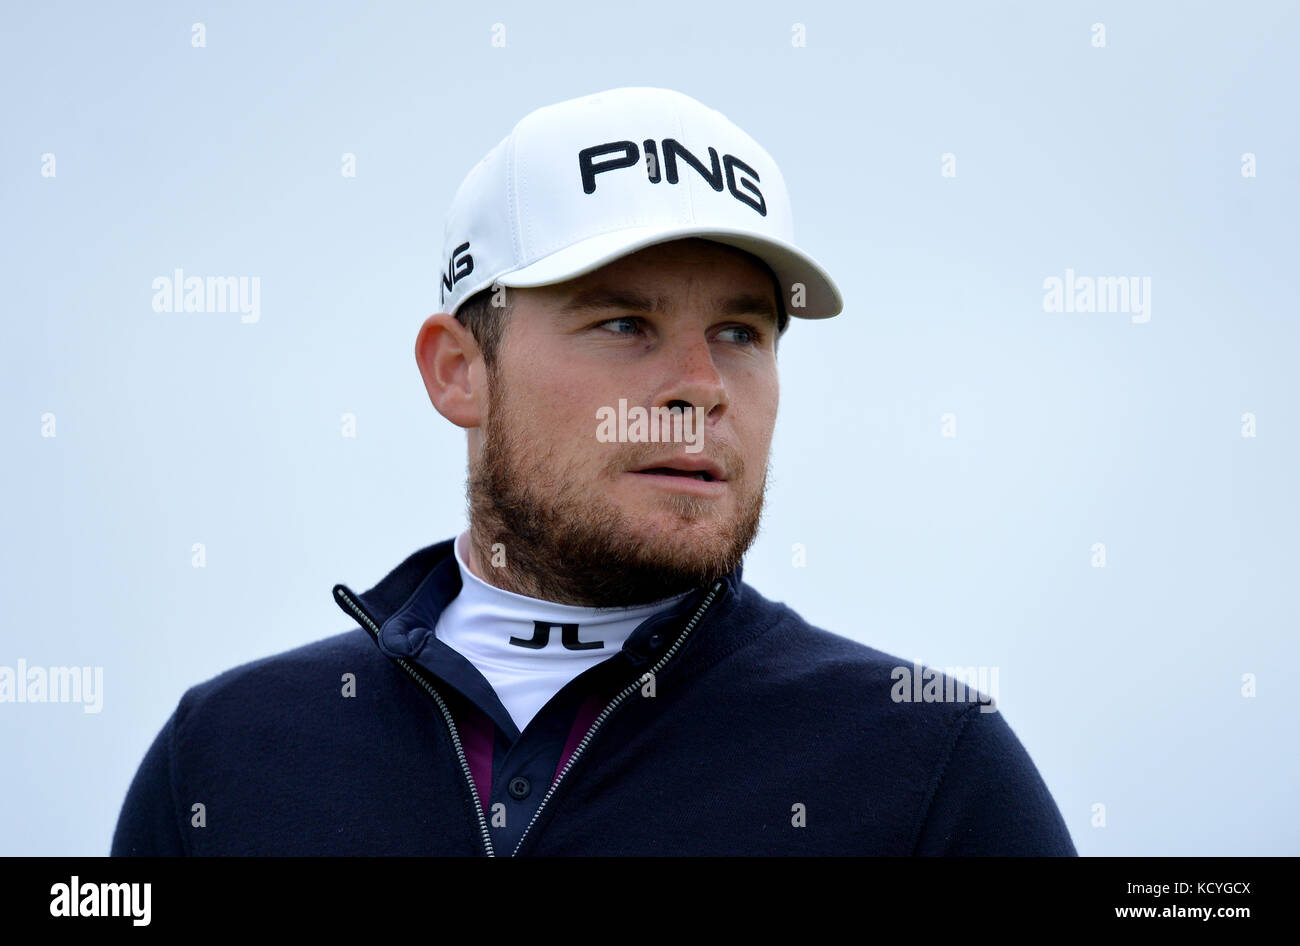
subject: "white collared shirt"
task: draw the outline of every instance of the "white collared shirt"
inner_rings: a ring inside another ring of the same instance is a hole
[[[550,602],[503,590],[480,579],[468,568],[469,530],[458,535],[453,548],[462,579],[462,589],[443,611],[435,627],[435,636],[469,660],[488,681],[521,732],[557,691],[579,674],[618,653],[631,633],[650,616],[672,608],[690,593],[631,608],[599,609]]]

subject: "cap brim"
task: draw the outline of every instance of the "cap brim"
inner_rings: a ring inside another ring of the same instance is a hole
[[[703,238],[746,250],[762,260],[770,267],[787,294],[784,302],[790,316],[808,319],[828,318],[839,314],[843,307],[841,293],[829,275],[814,259],[790,244],[746,230],[687,226],[677,227],[633,227],[598,235],[573,244],[519,269],[499,276],[497,282],[508,287],[526,288],[554,284],[581,276],[639,249],[655,244],[693,237]],[[804,286],[802,299],[794,292],[795,283]]]

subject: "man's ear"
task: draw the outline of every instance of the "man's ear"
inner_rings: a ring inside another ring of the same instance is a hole
[[[434,408],[452,423],[463,428],[480,427],[482,415],[482,401],[486,393],[485,365],[479,348],[471,332],[449,313],[438,313],[428,317],[420,328],[415,345],[415,356],[427,391]]]

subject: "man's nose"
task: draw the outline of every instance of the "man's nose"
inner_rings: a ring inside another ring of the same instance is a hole
[[[698,410],[701,418],[710,423],[716,423],[724,413],[729,403],[726,385],[714,362],[707,337],[699,336],[666,347],[664,354],[668,365],[666,382],[655,398],[655,406],[689,408]]]

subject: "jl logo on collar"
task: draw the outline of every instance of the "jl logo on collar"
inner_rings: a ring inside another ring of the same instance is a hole
[[[557,625],[534,620],[534,636],[530,639],[525,639],[513,636],[509,637],[509,643],[518,646],[533,649],[540,649],[546,647],[549,641],[551,627],[560,627],[562,632],[562,643],[565,649],[572,650],[580,650],[597,649],[603,647],[603,641],[582,642],[578,638],[579,624],[563,624]]]

